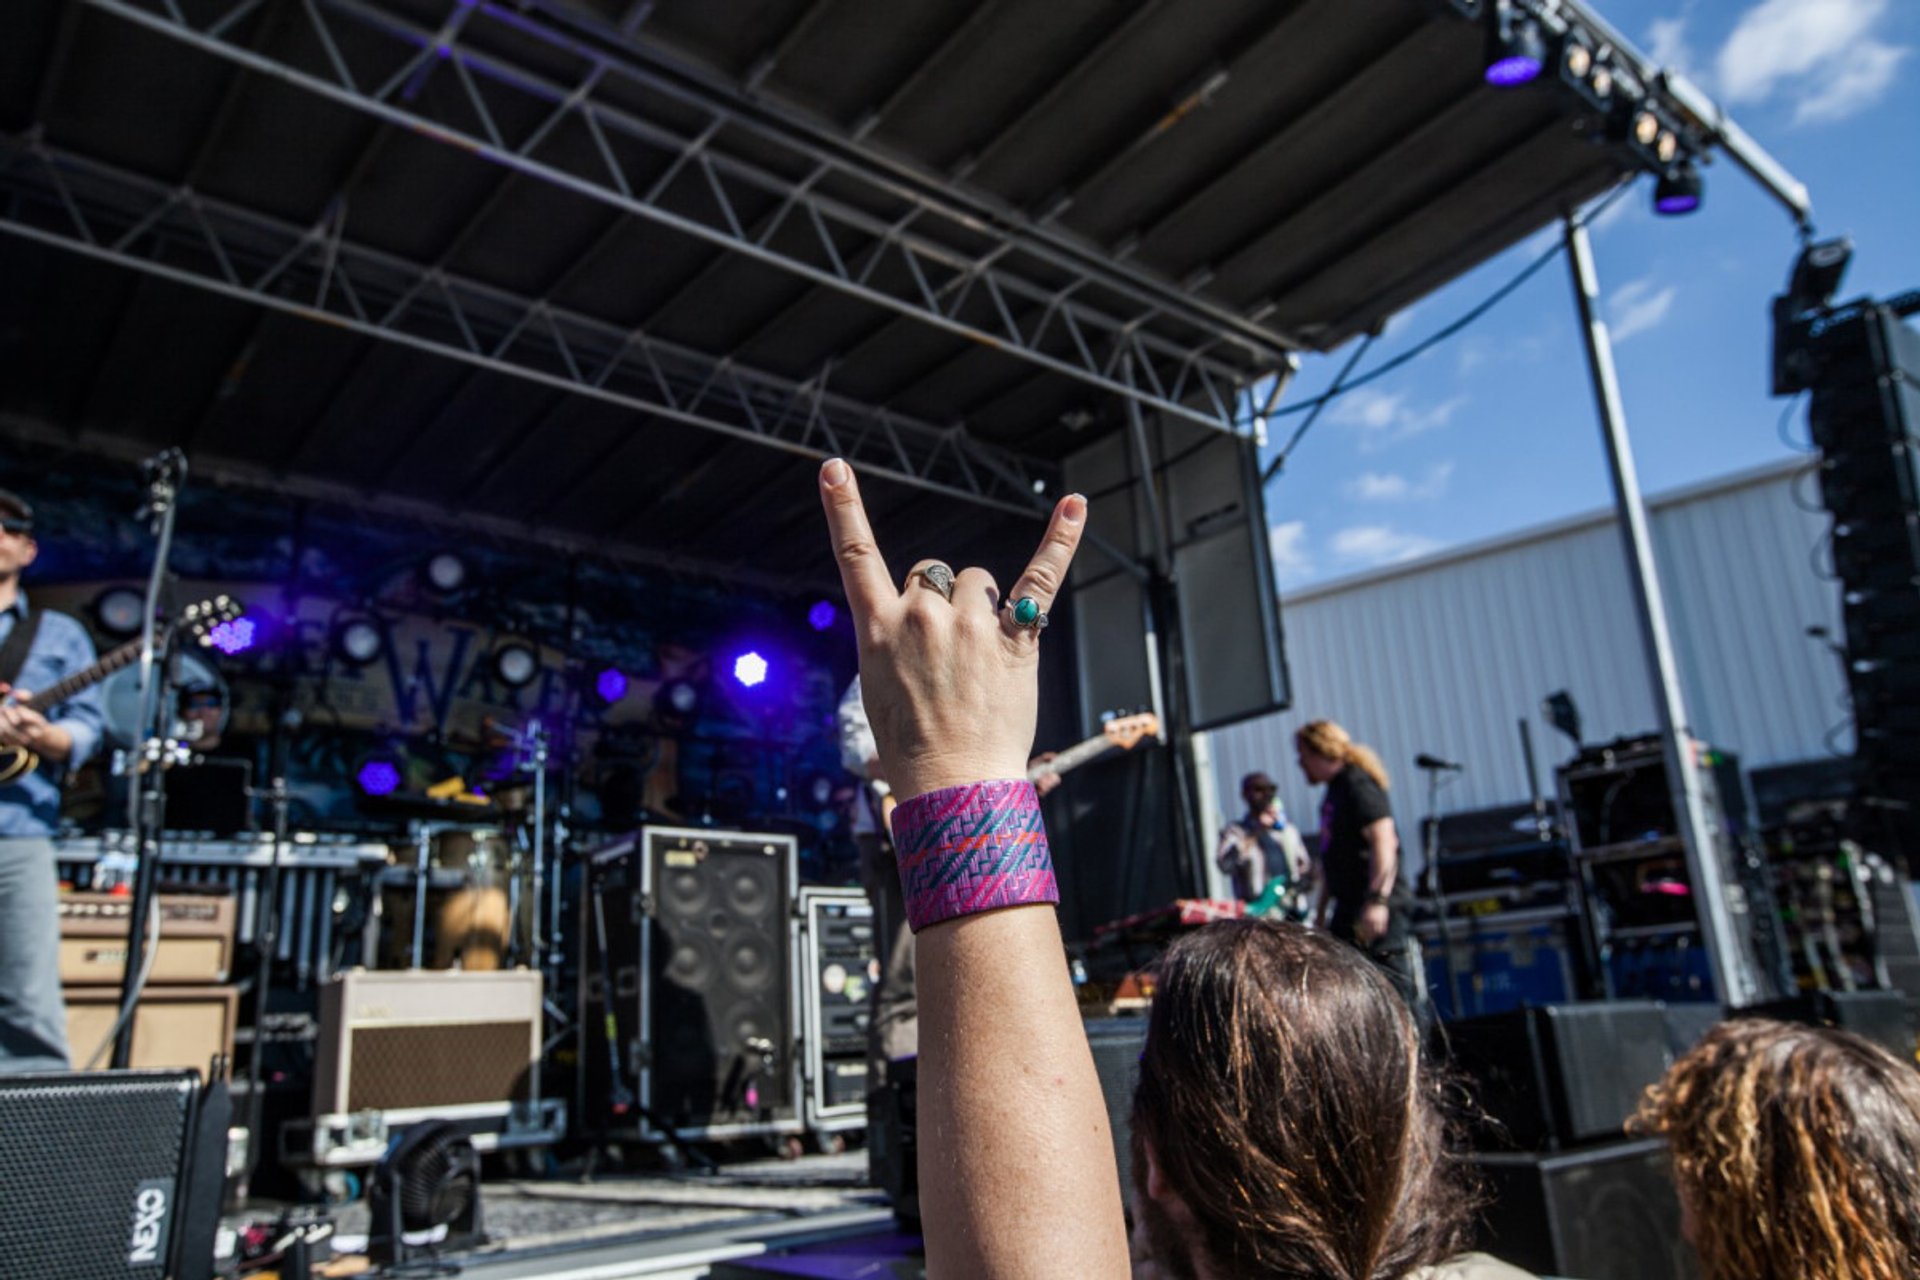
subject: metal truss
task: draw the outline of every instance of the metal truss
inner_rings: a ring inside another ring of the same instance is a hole
[[[439,29],[418,26],[372,0],[286,0],[282,13],[304,25],[316,53],[299,66],[246,44],[249,20],[274,7],[261,0],[197,0],[189,17],[180,0],[85,0],[93,7],[397,126],[470,151],[517,172],[1182,419],[1234,432],[1238,392],[1287,361],[1289,344],[1266,329],[1125,266],[1063,251],[1045,236],[1008,227],[876,167],[852,150],[835,150],[730,102],[724,94],[642,66],[627,53],[575,36],[505,4],[455,0]],[[626,98],[667,96],[677,119],[699,118],[697,128],[637,116],[607,101],[616,90]],[[556,142],[563,136],[590,139],[586,160]],[[420,92],[432,74],[453,80],[454,92]],[[1132,386],[1119,373],[1129,358],[1137,375]]]
[[[961,427],[940,427],[828,392],[818,379],[801,384],[629,330],[347,241],[339,216],[306,229],[29,141],[0,142],[0,231],[290,314],[636,410],[649,416],[815,458],[843,456],[868,473],[1031,518],[1051,506],[1038,496],[1056,477],[1046,466],[976,440]]]

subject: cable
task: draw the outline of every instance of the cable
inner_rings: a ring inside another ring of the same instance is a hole
[[[1787,428],[1794,412],[1803,399],[1808,398],[1808,393],[1802,392],[1790,398],[1783,410],[1777,423],[1776,432],[1783,444],[1793,451],[1806,454],[1818,453],[1818,447],[1810,440],[1804,445],[1789,436]]]
[[[1824,505],[1810,504],[1802,498],[1803,480],[1819,473],[1824,464],[1822,460],[1817,460],[1793,473],[1789,480],[1789,492],[1790,498],[1798,508],[1810,514],[1821,515],[1829,514]]]
[[[1327,392],[1318,398],[1312,410],[1262,472],[1261,483],[1263,487],[1284,470],[1288,458],[1317,420],[1325,406],[1342,393],[1353,370],[1375,342],[1380,330],[1368,332],[1336,377]]]
[[[86,1062],[82,1070],[92,1070],[113,1047],[123,1027],[132,1016],[151,973],[157,955],[161,918],[160,895],[156,889],[151,896],[148,917],[146,945],[143,950],[142,964],[135,981],[113,1024],[100,1044]]]

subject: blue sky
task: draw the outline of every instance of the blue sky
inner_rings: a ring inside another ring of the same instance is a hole
[[[1266,493],[1282,592],[1604,506],[1611,494],[1563,257],[1550,264],[1474,326],[1400,370],[1330,405]],[[1850,234],[1856,255],[1840,296],[1887,295],[1920,286],[1920,3],[1905,0],[1596,0],[1599,11],[1643,50],[1694,78],[1811,191],[1819,235]],[[1700,211],[1680,219],[1655,217],[1646,179],[1620,199],[1596,226],[1595,250],[1642,486],[1656,493],[1790,456],[1776,429],[1785,403],[1768,396],[1769,299],[1783,287],[1798,244],[1787,213],[1723,156],[1715,156]],[[1423,340],[1505,283],[1548,243],[1549,231],[1485,264],[1397,317],[1359,366],[1360,374]],[[1353,348],[1308,358],[1281,408],[1324,391]],[[1269,455],[1300,420],[1282,417],[1269,424]],[[1790,433],[1805,440],[1803,414]]]

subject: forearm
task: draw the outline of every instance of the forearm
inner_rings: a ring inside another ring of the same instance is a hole
[[[1369,833],[1369,868],[1368,891],[1370,897],[1384,898],[1390,895],[1397,880],[1399,855],[1398,844],[1390,822],[1378,824]]]
[[[1129,1266],[1118,1180],[1103,1098],[1071,987],[1055,912],[1050,906],[1024,906],[967,916],[924,929],[918,936],[920,1189],[932,1277],[1126,1277]]]

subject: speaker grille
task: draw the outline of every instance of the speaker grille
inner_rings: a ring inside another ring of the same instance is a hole
[[[348,1111],[383,1110],[497,1102],[526,1098],[529,1084],[529,1026],[523,1019],[467,1023],[358,1027],[353,1032],[348,1081]]]
[[[0,1081],[0,1277],[85,1277],[90,1280],[157,1280],[166,1275],[184,1147],[198,1080],[182,1073],[134,1073],[107,1077],[62,1075],[18,1076]],[[154,1261],[132,1261],[137,1197],[155,1183],[164,1189],[164,1214]]]

